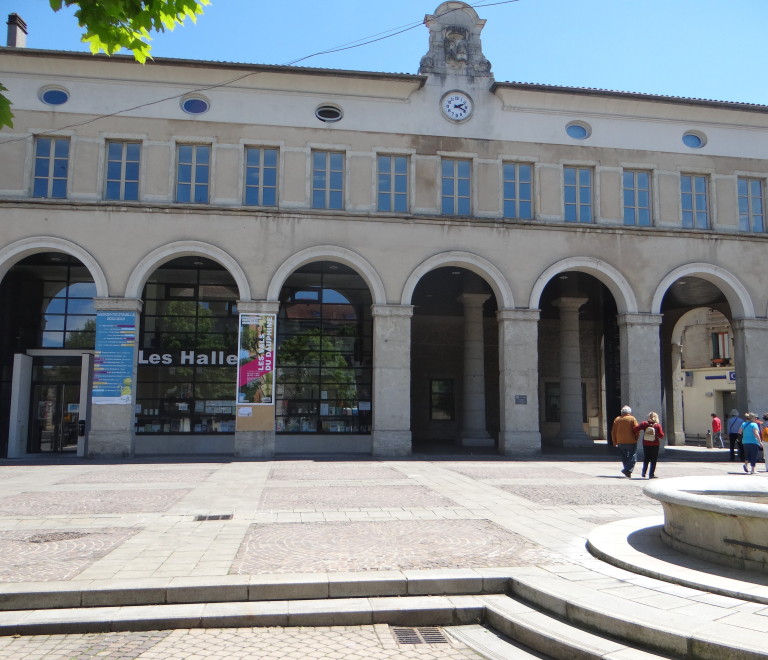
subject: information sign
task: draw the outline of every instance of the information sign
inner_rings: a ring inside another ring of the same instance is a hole
[[[275,366],[276,314],[240,314],[237,396],[237,406],[250,405],[267,405],[274,406]],[[239,409],[238,415],[245,416]]]
[[[135,312],[108,312],[98,311],[97,316],[92,399],[93,404],[99,405],[114,404],[130,405],[132,401],[132,380],[136,339]]]

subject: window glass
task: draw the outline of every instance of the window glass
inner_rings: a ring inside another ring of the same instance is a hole
[[[34,170],[33,197],[56,198],[66,199],[68,168],[69,140],[64,139],[38,138],[36,144]]]
[[[407,157],[395,156],[378,156],[378,211],[384,211],[407,212],[408,208],[407,198],[408,194],[408,179],[407,175],[408,161]]]
[[[442,215],[457,215],[466,216],[470,215],[470,161],[466,160],[443,159],[442,164]]]
[[[707,181],[705,176],[687,175],[681,175],[681,200],[683,228],[708,229]]]
[[[626,170],[623,174],[623,189],[624,221],[625,225],[651,226],[650,198],[650,173],[641,171],[637,172]]]
[[[234,280],[228,271],[209,259],[194,257],[184,257],[165,264],[152,274],[145,285],[140,326],[137,390],[136,433],[189,434],[232,433],[235,429],[235,394],[236,384],[238,316],[237,306],[238,290]]]
[[[740,229],[743,231],[764,232],[763,186],[763,182],[758,179],[753,179],[739,178],[737,183],[738,189],[738,205]]]
[[[372,338],[371,295],[363,279],[351,268],[331,262],[315,262],[299,269],[288,278],[280,293],[280,309],[277,327],[278,337],[276,388],[276,429],[278,433],[347,433],[370,434],[372,421]]]
[[[588,168],[565,167],[563,170],[564,184],[565,222],[572,222],[591,223],[593,219],[592,210],[592,170]]]
[[[277,206],[277,149],[249,148],[246,151],[245,194],[245,205]]]
[[[313,152],[313,179],[312,208],[343,209],[343,181],[344,157],[342,153],[318,152]]]
[[[178,150],[177,180],[176,201],[184,203],[208,203],[209,177],[210,145],[179,145]]]
[[[532,165],[504,163],[503,168],[503,210],[505,218],[532,219],[532,190],[531,179]]]
[[[107,178],[105,199],[112,200],[138,201],[139,165],[141,147],[140,143],[110,142],[107,149]]]

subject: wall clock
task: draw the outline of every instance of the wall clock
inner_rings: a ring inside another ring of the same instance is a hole
[[[441,103],[441,109],[445,117],[452,121],[460,122],[466,120],[471,116],[473,109],[473,105],[471,100],[467,94],[459,91],[452,91],[443,96]]]

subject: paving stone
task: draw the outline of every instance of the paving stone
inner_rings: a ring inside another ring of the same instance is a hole
[[[97,490],[24,492],[0,499],[0,516],[38,516],[100,514],[121,514],[165,511],[191,491],[185,489],[155,490]]]
[[[355,463],[349,464],[334,463],[329,465],[322,465],[314,464],[303,466],[273,466],[268,479],[277,481],[336,480],[350,481],[355,480],[377,480],[408,479],[406,475],[395,469],[382,466],[361,466]]]
[[[193,483],[205,481],[215,470],[147,470],[125,469],[114,469],[89,472],[84,474],[71,477],[57,482],[57,484],[99,484],[122,483]]]
[[[486,465],[467,464],[453,465],[442,465],[450,470],[478,480],[503,479],[584,479],[593,478],[589,475],[556,467],[532,467],[522,464],[501,465],[495,463]]]
[[[312,510],[358,508],[427,508],[458,507],[457,503],[436,493],[428,488],[421,486],[369,486],[326,486],[293,488],[287,487],[265,488],[258,506],[259,510]]]
[[[644,505],[661,507],[657,501],[643,495],[642,490],[628,481],[615,485],[596,485],[538,486],[534,485],[526,486],[498,486],[504,490],[514,495],[541,505],[552,506],[628,505]]]
[[[494,523],[486,520],[394,520],[380,521],[256,524],[251,527],[243,542],[232,568],[233,573],[321,572],[445,568],[461,568],[534,565],[540,563],[566,563],[564,557]]]

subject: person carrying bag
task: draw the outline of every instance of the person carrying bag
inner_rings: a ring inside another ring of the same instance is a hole
[[[657,478],[655,472],[660,446],[660,440],[665,437],[656,412],[650,412],[647,420],[634,427],[632,431],[642,433],[643,441],[643,450],[644,454],[642,472],[644,478],[650,465],[649,479]]]

